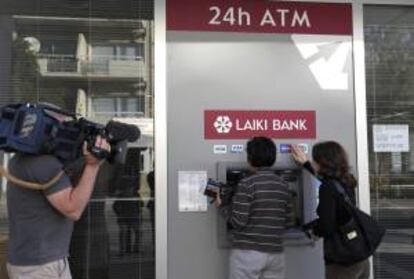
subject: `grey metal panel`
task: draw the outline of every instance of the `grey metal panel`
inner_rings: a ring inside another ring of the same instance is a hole
[[[243,110],[316,110],[317,136],[315,140],[276,140],[277,143],[306,143],[311,145],[320,140],[336,140],[342,143],[348,151],[351,164],[355,167],[355,117],[352,66],[352,56],[348,54],[344,70],[348,75],[349,88],[344,91],[322,90],[309,69],[309,61],[304,60],[295,46],[291,35],[179,32],[167,32],[168,144],[168,221],[168,277],[174,279],[205,279],[210,278],[225,279],[227,271],[227,250],[218,248],[217,227],[217,210],[211,206],[207,212],[197,213],[178,213],[178,170],[207,170],[209,177],[217,178],[215,164],[219,161],[246,161],[245,154],[213,154],[213,144],[244,144],[245,140],[204,140],[203,114],[206,109]],[[314,247],[309,246],[287,247],[286,252],[288,263],[287,278],[311,278],[315,279],[323,277],[323,266],[321,244],[317,243]],[[290,166],[293,162],[289,154],[279,154],[279,163]],[[329,47],[322,49],[320,55],[329,57],[335,49],[335,42]],[[309,191],[316,191],[309,186]]]
[[[167,165],[167,153],[168,149],[167,142],[167,105],[166,82],[166,0],[155,0],[154,13],[155,17],[154,24],[154,66],[154,80],[153,84],[154,88],[154,123],[155,165],[156,169],[155,176],[155,190],[156,194],[155,211],[155,261],[156,279],[168,279],[168,229],[167,225],[168,219],[168,210]]]
[[[355,89],[355,106],[357,138],[357,149],[358,183],[358,203],[360,208],[370,214],[370,196],[369,173],[368,142],[367,119],[366,88],[365,56],[364,33],[364,22],[363,11],[364,7],[360,0],[357,3],[353,5],[353,35],[354,73],[355,79],[354,83]],[[372,257],[370,260],[370,279],[374,277]]]

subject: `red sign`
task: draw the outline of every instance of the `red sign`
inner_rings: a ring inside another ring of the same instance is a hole
[[[189,0],[167,0],[167,30],[193,31],[240,32],[263,33],[290,33],[313,34],[352,35],[352,5],[348,3],[317,3],[293,2],[261,0],[248,1],[238,0],[205,0],[201,1]]]
[[[237,111],[215,110],[207,110],[204,114],[204,121],[205,139],[247,139],[256,136],[264,136],[277,139],[312,139],[316,138],[316,130],[315,111]]]

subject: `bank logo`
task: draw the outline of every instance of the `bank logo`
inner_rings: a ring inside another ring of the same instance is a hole
[[[229,117],[227,116],[218,116],[215,121],[214,124],[215,130],[216,128],[217,133],[222,134],[226,134],[230,132],[233,125],[233,124]]]

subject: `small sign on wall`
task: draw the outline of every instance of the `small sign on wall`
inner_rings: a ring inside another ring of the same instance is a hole
[[[373,125],[373,142],[374,152],[409,152],[410,149],[409,144],[409,125]]]
[[[179,171],[178,174],[179,212],[203,212],[207,211],[207,199],[203,193],[205,187],[207,183],[207,171]]]
[[[244,149],[244,145],[242,144],[234,144],[232,145],[231,146],[231,153],[243,153]]]
[[[226,154],[227,152],[227,145],[219,144],[217,144],[213,146],[213,150],[214,154]]]

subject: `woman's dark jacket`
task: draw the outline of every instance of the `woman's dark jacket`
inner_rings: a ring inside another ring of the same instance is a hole
[[[319,189],[319,203],[317,209],[317,213],[319,217],[314,224],[313,229],[314,234],[318,236],[326,238],[332,233],[333,233],[338,226],[344,224],[350,220],[350,216],[340,195],[339,196],[334,183],[334,179],[328,177],[320,178],[322,183]],[[354,190],[339,183],[343,187],[350,198],[355,205],[355,195]],[[313,174],[315,173],[312,167],[309,162],[306,162],[303,166]]]

